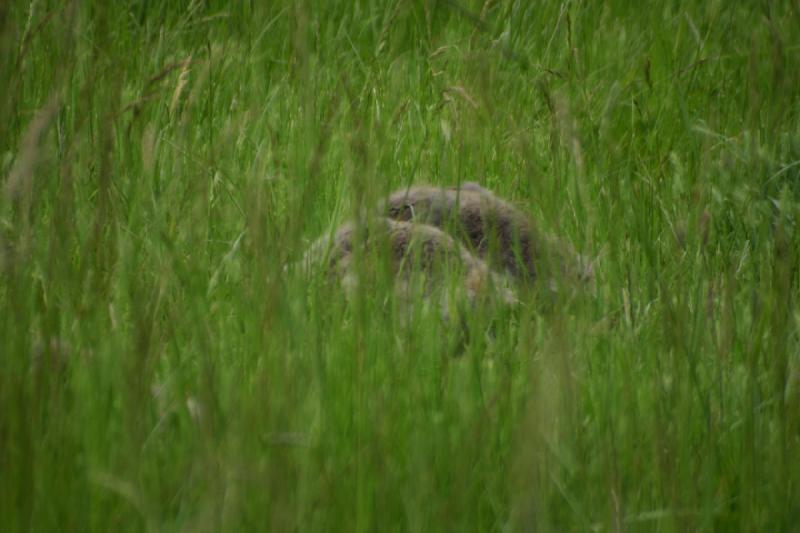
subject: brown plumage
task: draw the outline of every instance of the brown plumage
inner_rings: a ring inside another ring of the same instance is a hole
[[[356,245],[364,254],[386,253],[392,273],[397,278],[396,285],[397,293],[406,298],[410,293],[414,274],[420,274],[423,281],[423,292],[426,296],[442,284],[448,274],[455,270],[462,278],[459,288],[471,303],[495,290],[503,302],[512,303],[516,301],[514,293],[507,285],[503,277],[491,271],[486,264],[449,235],[434,226],[390,219],[381,217],[364,227],[361,234],[353,223],[342,225],[332,236],[323,237],[314,243],[304,257],[304,264],[310,265],[322,262],[328,273],[337,277],[348,292],[352,292],[358,282],[358,272],[354,260]]]
[[[531,282],[541,277],[553,278],[547,272],[559,272],[580,280],[591,277],[591,270],[584,259],[577,255],[566,245],[552,238],[541,235],[527,216],[510,203],[499,198],[490,191],[474,183],[465,183],[458,187],[439,188],[431,186],[417,186],[393,192],[379,208],[381,214],[395,220],[420,222],[441,228],[463,242],[481,258],[485,259],[491,267],[505,271],[521,282]]]

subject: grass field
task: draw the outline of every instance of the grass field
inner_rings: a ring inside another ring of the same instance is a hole
[[[797,531],[800,527],[800,311],[798,307],[800,184],[800,4],[793,2],[631,2],[462,0],[207,2],[12,1],[0,3],[0,518],[3,531]],[[521,207],[543,228],[596,260],[594,285],[545,298],[529,295],[517,309],[474,313],[460,355],[453,355],[451,327],[422,307],[403,321],[387,280],[346,299],[319,276],[283,267],[298,260],[311,241],[397,188],[413,183],[453,184],[476,180]]]

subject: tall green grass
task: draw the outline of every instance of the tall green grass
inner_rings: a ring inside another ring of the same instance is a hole
[[[464,530],[617,531],[790,531],[800,527],[800,316],[798,309],[798,209],[800,205],[800,9],[794,2],[508,2],[478,1],[316,2],[12,1],[0,4],[0,518],[3,530],[418,531]],[[453,356],[449,326],[423,309],[402,321],[387,281],[349,301],[315,274],[287,269],[314,239],[395,189],[412,183],[450,184],[474,180],[516,202],[544,228],[596,259],[594,286],[545,301],[532,297],[513,312],[475,313],[461,355]]]

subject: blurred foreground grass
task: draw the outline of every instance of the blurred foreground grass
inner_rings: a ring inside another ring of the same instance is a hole
[[[798,337],[798,209],[800,205],[800,9],[795,2],[665,2],[643,7],[627,2],[360,1],[350,2],[12,2],[0,4],[0,447],[0,513],[4,530],[292,530],[791,531],[800,525],[800,345]],[[432,319],[399,321],[388,290],[362,291],[351,305],[317,277],[283,272],[314,238],[401,185],[476,181],[517,203],[541,225],[596,259],[596,286],[497,317],[476,312],[462,356],[449,356],[447,325]]]

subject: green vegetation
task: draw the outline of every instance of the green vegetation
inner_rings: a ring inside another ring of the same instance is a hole
[[[0,517],[3,531],[242,531],[519,531],[790,531],[800,524],[800,311],[797,306],[800,196],[800,10],[796,2],[636,2],[444,0],[317,2],[12,1],[0,3]],[[477,181],[527,210],[539,225],[597,260],[595,286],[547,299],[529,296],[519,310],[476,312],[458,357],[449,326],[422,306],[402,321],[387,280],[348,299],[314,275],[288,269],[314,239],[397,187],[412,183],[452,183]]]

